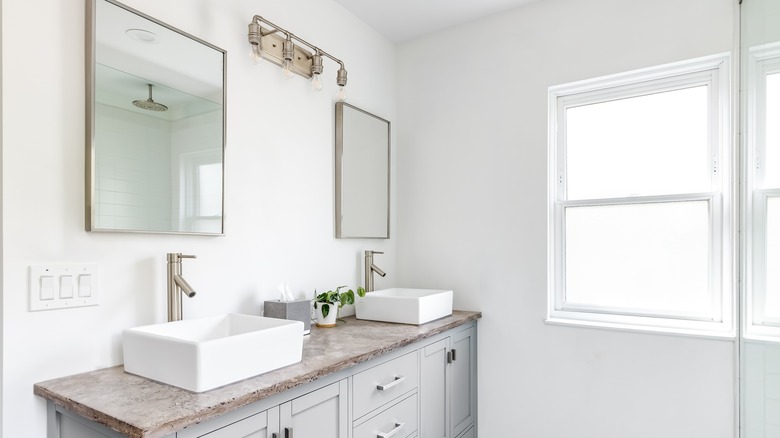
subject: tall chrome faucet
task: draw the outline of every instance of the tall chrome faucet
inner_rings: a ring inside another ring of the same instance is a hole
[[[373,263],[373,255],[378,254],[383,254],[383,252],[376,251],[370,250],[366,250],[364,254],[365,256],[365,267],[364,271],[365,275],[365,288],[366,292],[370,292],[374,290],[374,284],[373,273],[375,272],[382,277],[386,276],[385,272]]]
[[[167,288],[168,310],[168,321],[177,321],[182,320],[182,303],[181,294],[191,297],[195,296],[196,292],[182,276],[181,258],[196,258],[196,255],[184,255],[180,253],[167,253]]]

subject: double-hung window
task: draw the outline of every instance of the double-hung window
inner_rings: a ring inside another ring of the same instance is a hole
[[[747,235],[747,264],[750,275],[746,275],[746,337],[777,340],[780,334],[780,45],[775,43],[751,48],[747,53],[748,73],[746,79],[746,116],[744,122],[746,126],[746,192],[745,201],[748,217],[746,221]]]
[[[727,55],[720,55],[554,87],[549,89],[548,272],[548,322],[722,336],[733,336],[733,285],[731,195],[731,140],[729,136],[729,64]]]

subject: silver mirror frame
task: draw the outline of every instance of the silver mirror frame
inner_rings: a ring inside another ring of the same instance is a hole
[[[87,0],[85,55],[85,97],[86,118],[85,122],[86,144],[85,157],[85,229],[89,232],[132,233],[157,234],[168,234],[224,236],[225,232],[225,169],[227,93],[227,51],[201,39],[121,3],[115,0]],[[95,226],[95,113],[96,57],[96,21],[97,1],[104,1],[118,7],[216,51],[221,53],[222,60],[222,206],[220,232],[203,232],[143,230],[99,228]]]
[[[390,239],[391,210],[391,122],[345,102],[340,101],[336,103],[335,108],[335,236],[339,239]],[[387,176],[386,180],[387,194],[386,217],[386,229],[383,235],[369,236],[361,236],[349,235],[344,231],[343,210],[344,202],[343,195],[344,173],[343,159],[344,149],[344,111],[345,107],[351,109],[382,122],[387,124]]]

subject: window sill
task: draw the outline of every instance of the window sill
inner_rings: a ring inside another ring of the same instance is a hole
[[[650,334],[703,338],[717,340],[732,341],[736,341],[736,333],[734,329],[725,329],[717,330],[696,328],[666,327],[623,323],[599,321],[592,321],[558,317],[549,317],[545,319],[545,324],[551,325],[575,327],[630,332],[636,332]]]

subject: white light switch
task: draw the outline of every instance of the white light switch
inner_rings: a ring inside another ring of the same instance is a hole
[[[74,280],[73,276],[69,275],[64,275],[60,277],[59,294],[59,298],[62,299],[69,298],[73,298],[73,286]]]
[[[54,300],[54,277],[49,275],[44,275],[39,277],[40,286],[39,293],[40,300]]]
[[[78,288],[78,293],[79,297],[89,297],[93,294],[91,293],[92,287],[92,276],[88,274],[79,275]]]
[[[33,311],[90,306],[95,306],[99,304],[98,297],[99,273],[97,264],[60,264],[56,265],[40,265],[30,266],[29,273],[29,310]]]

